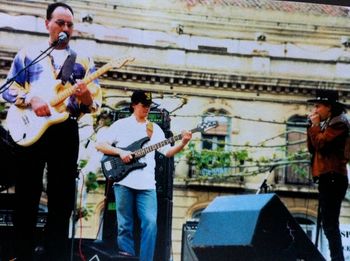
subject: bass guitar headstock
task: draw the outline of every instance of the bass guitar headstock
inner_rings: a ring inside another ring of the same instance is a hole
[[[218,126],[218,121],[207,121],[209,122],[204,122],[198,125],[195,130],[199,132],[205,132],[210,129],[214,128]]]

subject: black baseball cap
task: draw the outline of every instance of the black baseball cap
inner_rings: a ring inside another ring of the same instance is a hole
[[[140,90],[135,90],[132,95],[131,98],[131,103],[134,104],[142,103],[143,105],[150,106],[152,103],[152,96],[151,92]]]

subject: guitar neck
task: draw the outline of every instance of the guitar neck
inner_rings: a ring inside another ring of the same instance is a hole
[[[76,86],[77,85],[73,85],[60,92],[55,98],[50,101],[51,106],[54,106],[63,102],[65,99],[74,94]],[[90,75],[83,79],[83,82],[87,85],[112,68],[114,67],[110,64],[112,63],[107,63],[99,69]]]
[[[167,145],[175,142],[182,139],[182,134],[178,134],[160,142],[149,146],[144,148],[139,149],[135,151],[132,153],[136,158],[140,158],[149,153]],[[191,134],[192,133],[199,131],[198,128],[197,128],[190,130]]]

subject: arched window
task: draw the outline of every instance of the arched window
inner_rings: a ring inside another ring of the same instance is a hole
[[[209,109],[205,114],[203,118],[203,122],[212,121],[217,121],[219,125],[215,128],[210,129],[204,133],[202,133],[202,149],[215,150],[220,148],[224,150],[226,149],[225,144],[230,141],[230,136],[229,134],[231,129],[230,122],[227,111],[220,109]]]
[[[284,181],[285,184],[307,184],[311,181],[311,177],[309,161],[309,154],[307,150],[307,145],[306,140],[307,136],[306,132],[307,120],[306,116],[294,115],[288,119],[286,127],[286,136],[285,134],[286,142],[285,157],[290,163],[286,164],[284,168],[277,169],[279,180]]]
[[[303,213],[293,213],[292,215],[311,241],[316,243],[316,237],[318,232],[318,245],[317,247],[324,257],[329,255],[328,251],[328,241],[321,226],[318,231],[317,233],[317,218],[312,216],[307,215]]]

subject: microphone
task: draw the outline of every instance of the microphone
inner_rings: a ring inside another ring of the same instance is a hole
[[[312,122],[310,118],[308,116],[306,124],[307,127],[311,127],[312,126]]]
[[[58,39],[54,42],[53,42],[52,46],[56,46],[61,44],[62,42],[66,42],[69,36],[69,34],[65,32],[60,32],[58,36]]]

